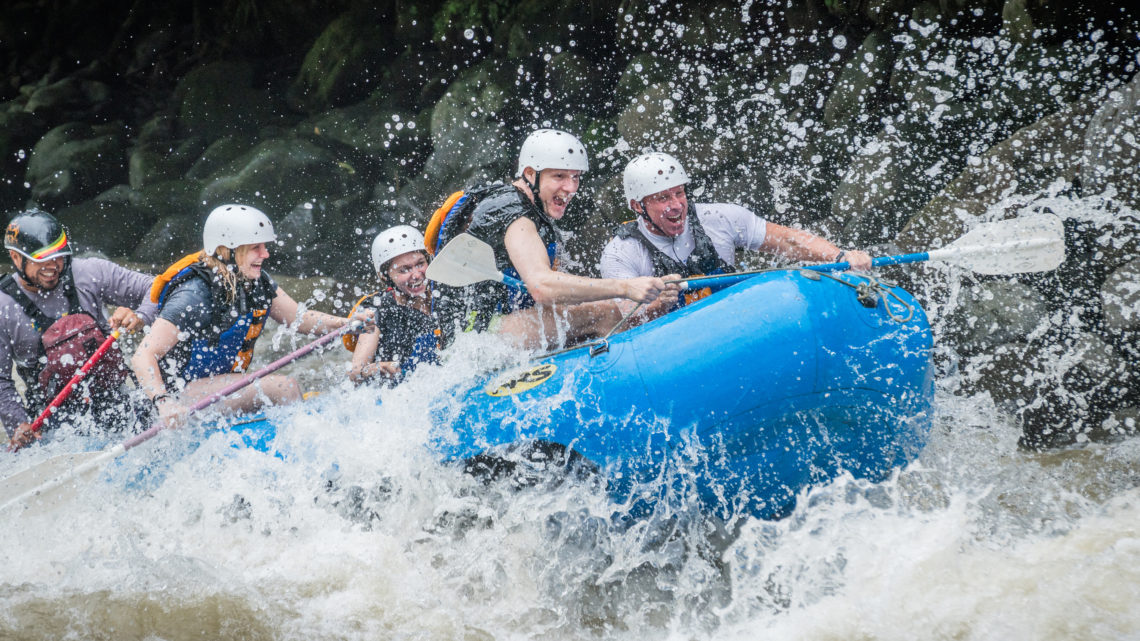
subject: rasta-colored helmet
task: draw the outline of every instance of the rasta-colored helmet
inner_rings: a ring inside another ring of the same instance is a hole
[[[33,208],[16,215],[8,224],[5,234],[4,248],[15,251],[31,261],[39,263],[63,256],[70,256],[72,252],[66,230],[55,217],[41,210]]]

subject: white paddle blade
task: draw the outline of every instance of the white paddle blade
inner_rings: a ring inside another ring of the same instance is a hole
[[[427,278],[451,286],[460,287],[488,280],[503,281],[503,275],[497,268],[493,251],[490,245],[467,233],[462,233],[452,240],[436,255],[426,271]]]
[[[105,463],[113,459],[123,451],[120,445],[107,450],[59,455],[0,481],[0,494],[7,499],[0,507],[0,512],[13,508],[22,508],[26,511],[43,512],[61,503],[74,494],[80,485],[102,470]]]
[[[1064,231],[1062,220],[1054,214],[1036,214],[1019,218],[985,223],[980,225],[946,247],[928,252],[930,259],[959,265],[978,273],[988,275],[997,275],[1051,271],[1061,265],[1065,258]]]

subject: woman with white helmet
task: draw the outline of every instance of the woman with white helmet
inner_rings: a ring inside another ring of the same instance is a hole
[[[579,187],[581,175],[590,168],[584,145],[572,134],[551,128],[532,131],[520,148],[515,181],[480,192],[471,209],[463,213],[458,224],[445,223],[440,235],[440,245],[464,230],[491,245],[499,270],[526,283],[526,293],[513,292],[498,282],[484,282],[462,288],[441,287],[440,318],[445,335],[457,330],[482,330],[494,328],[531,346],[563,339],[573,341],[607,332],[622,316],[613,299],[627,299],[637,302],[651,302],[664,293],[676,293],[676,286],[666,286],[662,278],[596,279],[577,276],[559,270],[556,259],[561,238],[558,224]]]
[[[209,215],[203,227],[203,249],[184,257],[155,279],[150,298],[161,307],[157,319],[134,353],[131,364],[143,391],[153,400],[163,420],[173,424],[181,421],[186,407],[235,381],[249,368],[255,344],[268,317],[306,334],[324,334],[344,326],[350,319],[310,310],[301,311],[298,303],[283,291],[261,267],[269,255],[267,245],[277,240],[270,220],[262,211],[248,206],[233,204],[216,207]],[[288,376],[271,375],[223,400],[220,405],[233,412],[251,411],[266,404],[290,403],[302,397],[297,383]]]
[[[397,383],[421,362],[435,362],[439,331],[431,309],[431,294],[426,276],[428,257],[422,233],[409,225],[400,225],[382,231],[374,240],[371,250],[372,261],[384,290],[364,299],[375,312],[376,327],[353,340],[349,336],[345,342],[353,351],[350,378],[358,383],[381,378]]]

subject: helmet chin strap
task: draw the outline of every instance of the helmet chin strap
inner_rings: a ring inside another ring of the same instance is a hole
[[[648,214],[644,199],[637,201],[641,207],[641,210],[638,215],[655,234],[668,238],[673,238],[668,234],[655,223]]]
[[[545,206],[540,197],[539,190],[539,186],[541,179],[541,170],[535,170],[536,176],[535,181],[532,183],[526,179],[525,170],[523,171],[522,178],[525,184],[531,189],[535,206],[539,209],[539,211],[545,214]]]

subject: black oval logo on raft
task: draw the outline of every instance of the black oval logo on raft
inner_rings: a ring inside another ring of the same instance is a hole
[[[551,363],[547,363],[530,368],[521,372],[516,371],[506,375],[491,383],[485,389],[485,393],[494,397],[502,397],[517,394],[533,388],[550,379],[557,370],[557,366]]]

